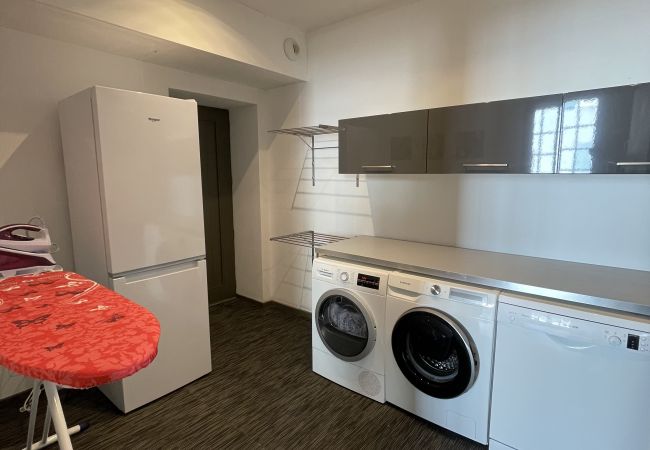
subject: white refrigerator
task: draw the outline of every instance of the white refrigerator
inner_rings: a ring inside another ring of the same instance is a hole
[[[161,333],[158,356],[149,367],[121,381],[100,387],[103,393],[123,412],[128,412],[179,388],[211,371],[211,362],[198,124],[196,102],[97,86],[83,91],[61,102],[59,111],[76,271],[112,289],[151,310],[161,322]]]

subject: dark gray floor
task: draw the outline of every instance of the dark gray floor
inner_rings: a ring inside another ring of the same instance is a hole
[[[75,449],[232,448],[324,448],[347,449],[374,448],[422,448],[451,450],[480,449],[484,447],[448,432],[388,405],[382,405],[345,389],[311,372],[310,318],[307,314],[276,304],[263,306],[247,300],[239,299],[212,306],[210,319],[212,333],[213,373],[155,402],[124,416],[96,389],[85,391],[66,391],[63,403],[69,425],[85,420],[91,421],[91,428],[72,438]],[[25,396],[19,396],[0,402],[0,448],[23,448],[28,416],[17,411]]]

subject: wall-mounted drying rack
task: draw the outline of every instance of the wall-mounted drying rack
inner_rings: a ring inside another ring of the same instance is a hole
[[[312,186],[316,186],[315,167],[315,154],[314,150],[323,149],[338,149],[338,146],[315,147],[315,136],[330,134],[337,134],[340,128],[336,126],[322,125],[272,130],[267,131],[271,133],[293,135],[299,137],[311,152],[312,185]],[[359,187],[359,177],[357,174],[356,181],[356,186]]]
[[[347,239],[349,238],[345,237],[321,233],[320,233],[311,230],[280,236],[270,238],[270,240],[299,246],[311,248],[312,262],[315,256],[315,248],[332,243]]]

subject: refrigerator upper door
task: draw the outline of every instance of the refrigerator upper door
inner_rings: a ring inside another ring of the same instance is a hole
[[[195,102],[154,95],[98,87],[95,91],[95,120],[98,143],[98,164],[102,187],[103,209],[108,270],[113,275],[133,270],[205,255],[200,158],[198,135],[197,106]]]

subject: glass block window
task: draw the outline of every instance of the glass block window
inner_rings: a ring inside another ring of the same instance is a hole
[[[536,110],[534,116],[532,140],[532,150],[531,165],[530,169],[531,173],[553,173],[556,165],[556,145],[558,134],[559,107],[550,107]]]
[[[598,98],[583,98],[565,102],[563,108],[563,119],[559,163],[559,173],[590,173],[592,168],[592,160],[591,151],[594,145],[598,110]]]

